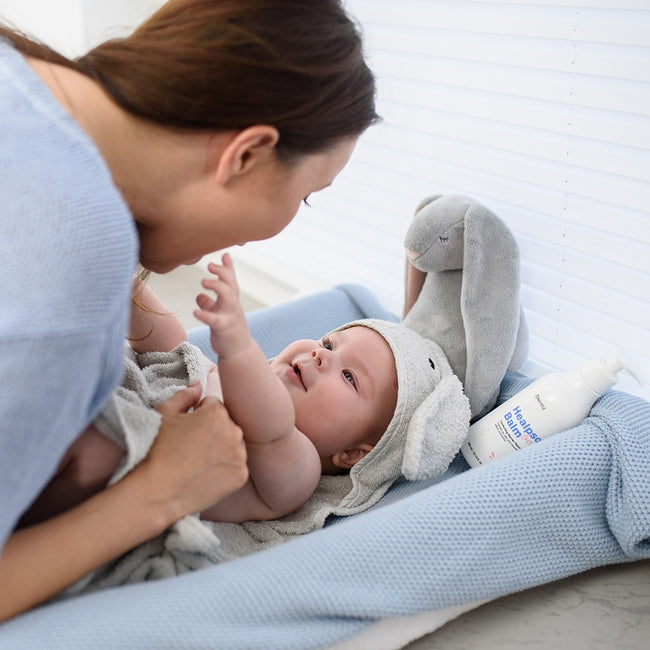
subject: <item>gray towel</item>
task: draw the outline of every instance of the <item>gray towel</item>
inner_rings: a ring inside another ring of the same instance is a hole
[[[324,476],[310,498],[300,509],[278,520],[250,522],[239,524],[204,521],[193,515],[186,516],[162,534],[80,580],[67,590],[68,595],[140,581],[174,576],[221,561],[243,556],[322,527],[329,514],[348,515],[363,511],[377,502],[394,481],[383,477],[379,484],[373,480],[374,466],[360,463],[352,476]],[[207,376],[211,363],[197,347],[185,342],[170,352],[155,352],[137,354],[127,347],[123,385],[119,387],[96,422],[97,428],[126,449],[125,458],[110,481],[115,482],[131,470],[146,454],[157,434],[161,416],[152,408],[195,379],[201,380],[205,389]],[[399,475],[401,452],[396,456],[397,464],[395,478]],[[385,454],[379,457],[385,463]]]
[[[174,351],[137,354],[125,344],[124,374],[121,386],[117,388],[95,423],[98,429],[125,449],[125,457],[109,482],[114,484],[135,467],[146,455],[157,435],[161,418],[153,408],[195,380],[201,381],[205,392],[207,374],[212,364],[196,347],[184,341]],[[205,526],[197,516],[191,515],[182,519],[161,535],[139,546],[130,553],[84,577],[63,593],[62,597],[132,582],[173,576],[222,560],[219,541],[211,529]]]

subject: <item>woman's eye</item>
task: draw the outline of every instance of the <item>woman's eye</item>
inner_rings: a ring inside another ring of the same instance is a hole
[[[311,205],[308,201],[310,195],[308,195],[302,199],[303,203],[308,207],[311,207]]]
[[[343,374],[346,380],[349,382],[356,388],[356,383],[355,379],[353,375],[350,371],[345,370],[344,369]]]

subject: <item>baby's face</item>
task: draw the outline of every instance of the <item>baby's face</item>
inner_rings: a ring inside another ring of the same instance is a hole
[[[329,458],[336,453],[362,443],[375,445],[393,416],[397,397],[397,376],[392,351],[382,336],[374,330],[360,325],[334,333],[320,341],[300,340],[289,345],[272,361],[271,366],[288,390],[293,402],[296,415],[296,427],[312,441],[322,458]]]

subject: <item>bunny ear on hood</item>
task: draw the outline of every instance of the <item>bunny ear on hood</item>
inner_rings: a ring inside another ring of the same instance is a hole
[[[407,480],[423,480],[433,478],[444,473],[458,452],[467,435],[470,413],[468,400],[464,395],[462,385],[456,375],[450,374],[443,378],[435,389],[415,411],[407,429],[401,472]]]

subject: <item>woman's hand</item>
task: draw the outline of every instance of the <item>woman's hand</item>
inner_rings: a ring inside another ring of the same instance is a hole
[[[18,530],[10,536],[0,556],[0,621],[12,617],[37,605],[69,586],[84,575],[157,535],[182,516],[204,509],[243,486],[247,479],[246,454],[241,431],[232,421],[224,407],[214,398],[207,398],[200,403],[201,386],[196,384],[181,391],[158,407],[162,420],[158,437],[149,454],[134,470],[120,481],[73,508],[42,523]]]
[[[230,418],[224,405],[215,397],[205,397],[191,413],[186,412],[200,398],[201,386],[197,384],[177,393],[156,408],[162,414],[162,421],[158,435],[148,455],[141,463],[142,471],[148,472],[151,483],[158,486],[157,492],[161,500],[166,503],[169,509],[168,520],[172,523],[187,514],[198,512],[220,500],[243,486],[247,480],[246,450],[241,430]]]

